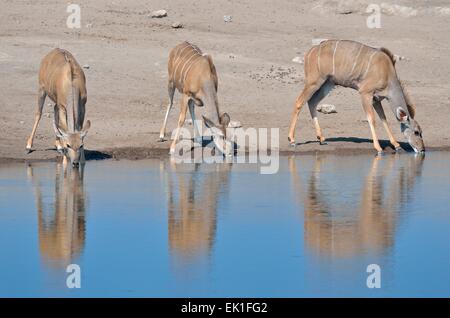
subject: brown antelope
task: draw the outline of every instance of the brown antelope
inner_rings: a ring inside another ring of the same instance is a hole
[[[180,135],[180,129],[185,122],[186,114],[188,108],[194,124],[194,135],[195,139],[201,138],[197,124],[195,117],[195,106],[205,107],[206,116],[203,116],[204,123],[212,132],[214,143],[221,152],[226,155],[232,155],[234,149],[231,142],[227,140],[226,132],[226,128],[230,121],[230,116],[226,113],[220,113],[219,108],[217,95],[218,83],[218,79],[215,67],[211,56],[202,53],[200,49],[196,46],[187,42],[183,42],[172,49],[169,54],[168,71],[169,78],[168,83],[169,103],[160,133],[159,140],[164,141],[166,127],[169,113],[173,105],[173,99],[176,88],[182,94],[181,107],[176,133],[170,148],[171,155],[175,152],[175,146]]]
[[[85,159],[83,145],[83,141],[90,126],[89,119],[84,126],[85,106],[87,99],[86,82],[84,72],[71,53],[62,49],[56,48],[46,55],[41,62],[39,73],[39,81],[38,102],[34,125],[30,136],[27,142],[26,149],[31,152],[33,141],[42,113],[44,103],[47,95],[55,104],[54,109],[54,120],[53,124],[56,137],[55,147],[64,154],[64,163],[68,158],[74,167],[84,163]]]
[[[401,124],[401,130],[415,152],[424,152],[424,145],[422,137],[422,131],[418,123],[414,120],[415,110],[413,105],[396,74],[394,55],[388,50],[384,48],[376,49],[357,42],[342,40],[327,40],[311,48],[305,55],[305,86],[296,101],[290,125],[288,139],[291,145],[295,145],[294,134],[299,113],[303,105],[307,101],[315,127],[317,138],[322,145],[325,140],[318,122],[316,108],[318,104],[332,89],[336,85],[352,88],[358,91],[361,95],[363,107],[366,113],[375,148],[380,155],[383,151],[379,143],[375,129],[375,115],[373,109],[377,112],[389,137],[391,143],[397,151],[401,147],[395,139],[388,125],[381,103],[383,99],[387,100],[397,119]]]

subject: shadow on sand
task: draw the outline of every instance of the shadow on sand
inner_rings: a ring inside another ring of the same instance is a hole
[[[333,138],[328,138],[325,140],[325,144],[329,143],[338,142],[342,142],[357,143],[359,144],[364,143],[368,143],[372,144],[373,140],[371,139],[355,137],[335,137]],[[409,152],[413,152],[412,148],[408,143],[404,142],[399,142],[401,148],[405,151]],[[389,141],[390,140],[379,140],[380,145],[383,149],[388,148],[393,148]],[[320,143],[316,140],[314,141],[308,141],[301,143],[297,143],[297,145],[304,145],[314,143]]]

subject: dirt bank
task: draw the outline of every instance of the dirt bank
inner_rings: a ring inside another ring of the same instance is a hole
[[[280,151],[288,154],[287,128],[295,99],[303,85],[303,65],[291,61],[298,56],[302,57],[314,38],[352,39],[376,46],[384,46],[406,59],[397,63],[397,69],[416,104],[418,121],[423,129],[426,146],[430,149],[450,149],[450,85],[448,78],[450,67],[450,16],[431,8],[424,8],[421,1],[401,1],[401,5],[420,8],[416,16],[383,14],[380,29],[366,28],[365,1],[357,1],[355,10],[340,10],[334,1],[323,1],[313,5],[306,1],[273,1],[245,2],[200,0],[188,4],[180,0],[163,1],[123,0],[113,1],[78,1],[81,7],[81,29],[67,29],[67,4],[44,0],[39,2],[0,0],[0,157],[4,160],[54,160],[58,154],[53,150],[52,107],[47,99],[32,153],[26,155],[25,144],[33,123],[37,96],[37,74],[41,58],[54,47],[62,47],[72,52],[81,65],[90,65],[85,70],[88,88],[87,118],[92,121],[92,127],[86,139],[86,148],[91,150],[94,160],[106,157],[137,159],[167,154],[169,142],[157,143],[158,134],[167,101],[166,66],[169,49],[183,40],[191,41],[213,56],[219,75],[219,99],[221,108],[246,127],[280,127]],[[324,102],[336,105],[338,114],[320,115],[319,120],[329,144],[323,146],[317,145],[308,110],[303,109],[299,120],[296,152],[305,153],[318,151],[335,152],[373,152],[368,127],[358,94],[353,90],[337,88]],[[390,109],[385,109],[398,141],[403,141],[399,128]],[[153,20],[148,14],[157,9],[167,9],[168,17]],[[168,132],[175,127],[178,107],[170,115]],[[177,20],[185,26],[181,29],[172,29],[171,24]],[[387,139],[382,126],[378,125],[379,138]],[[443,1],[428,1],[435,7],[443,6]],[[232,22],[224,23],[224,15],[232,15]]]

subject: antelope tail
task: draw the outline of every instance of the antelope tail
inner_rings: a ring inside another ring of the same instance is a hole
[[[387,55],[388,55],[392,62],[395,67],[396,60],[394,54],[389,50],[387,48],[381,47],[379,50],[383,52]]]
[[[215,88],[217,93],[218,87],[218,79],[216,69],[212,59],[211,55],[207,54],[203,54],[207,59],[209,63],[211,71],[211,75],[212,74],[214,78],[213,79],[215,83]]]

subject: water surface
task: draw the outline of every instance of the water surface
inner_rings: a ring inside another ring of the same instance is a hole
[[[285,157],[280,158],[280,171],[273,175],[260,175],[258,165],[238,164],[172,164],[167,160],[87,162],[84,172],[66,171],[58,163],[0,164],[0,296],[44,296],[79,297],[88,296],[173,297],[219,297],[223,296],[248,297],[356,296],[367,297],[392,296],[450,296],[450,153],[434,152],[423,157],[407,154],[374,157],[369,155],[347,156],[328,155]],[[80,289],[67,289],[67,264],[79,264],[82,273]],[[381,269],[381,289],[369,289],[366,284],[368,264],[378,264]]]

